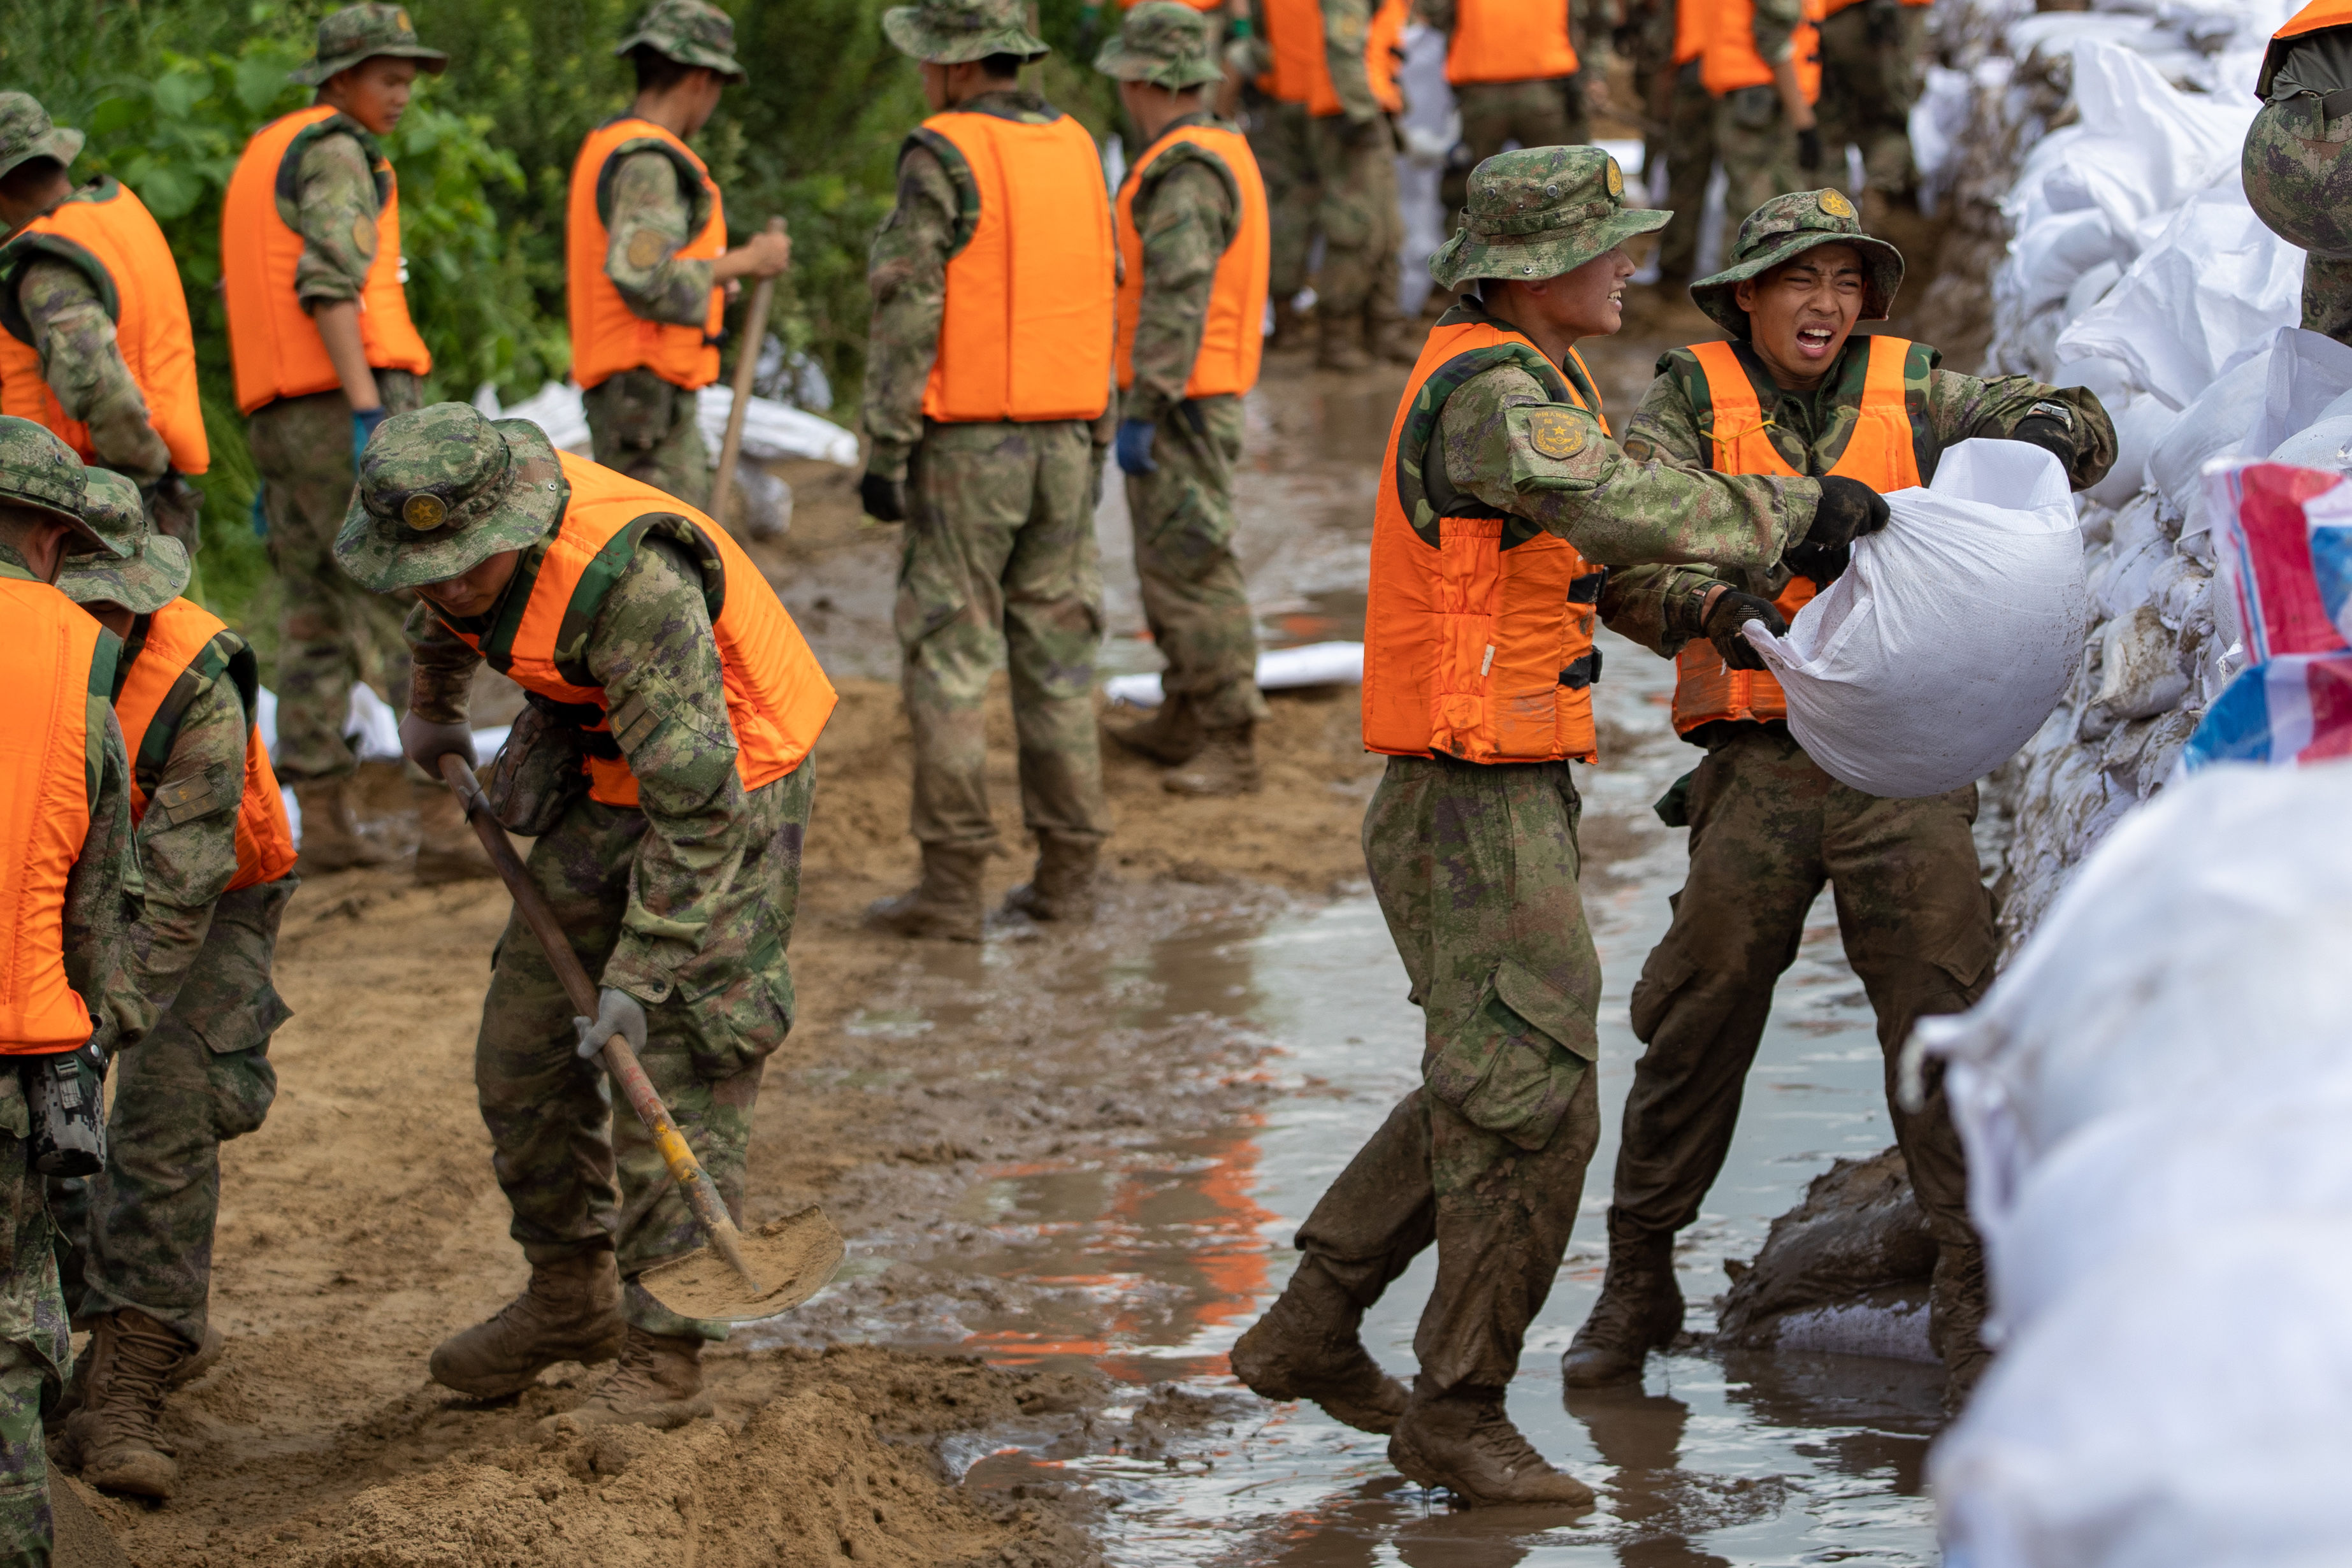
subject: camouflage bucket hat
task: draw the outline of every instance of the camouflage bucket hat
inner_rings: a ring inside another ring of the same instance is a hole
[[[2352,159],[2345,156],[2352,143],[2352,116],[2327,117],[2319,99],[2305,95],[2267,106],[2257,115],[2246,136],[2242,155],[2242,181],[2250,205],[2266,226],[2291,244],[2327,261],[2352,261]]]
[[[1428,271],[1440,287],[1454,288],[1475,278],[1536,280],[1570,272],[1633,237],[1656,231],[1672,219],[1670,211],[1626,207],[1622,173],[1613,158],[1599,148],[1580,145],[1532,148],[1499,153],[1482,162],[1471,173],[1461,225],[1430,259]]]
[[[448,59],[444,52],[422,47],[404,5],[370,3],[349,6],[332,13],[320,22],[315,57],[289,74],[289,80],[299,85],[315,87],[371,57],[381,56],[415,59],[424,70],[437,74],[445,69]]]
[[[82,515],[87,487],[86,471],[79,456],[44,426],[16,416],[0,416],[0,504],[26,507],[76,526],[106,553],[119,558],[128,552],[128,541],[102,532],[103,521],[94,522]]]
[[[110,538],[127,540],[130,554],[120,559],[94,553],[68,557],[55,585],[78,603],[111,602],[142,615],[154,612],[184,593],[191,576],[190,559],[181,540],[150,529],[138,489],[130,479],[110,470],[91,467],[88,471],[84,517]]]
[[[742,81],[746,73],[733,54],[734,28],[729,14],[702,0],[656,0],[634,30],[613,52],[625,57],[641,46],[685,66],[709,68],[729,81]]]
[[[885,11],[882,20],[887,37],[900,51],[924,62],[946,64],[973,62],[996,54],[1010,54],[1032,61],[1050,52],[1049,47],[1027,30],[1025,8],[1020,0],[919,0],[918,4],[896,6]]]
[[[1221,80],[1223,73],[1218,57],[1217,24],[1214,18],[1176,0],[1145,0],[1126,12],[1118,34],[1104,45],[1093,63],[1096,70],[1118,79],[1145,83],[1178,91]]]
[[[1849,245],[1859,253],[1866,275],[1862,320],[1885,319],[1903,279],[1905,266],[1900,251],[1894,245],[1864,233],[1854,204],[1837,190],[1822,190],[1779,195],[1755,210],[1741,225],[1729,267],[1689,285],[1689,295],[1701,309],[1737,340],[1749,336],[1748,314],[1735,303],[1734,286],[1758,277],[1811,249],[1828,244]]]
[[[562,515],[570,495],[552,445],[538,425],[520,419],[488,420],[467,403],[444,402],[388,419],[379,427],[362,455],[354,497],[333,549],[343,570],[368,591],[383,594],[461,575],[499,551],[525,548],[543,537]]]
[[[30,95],[18,91],[0,92],[0,176],[37,156],[53,158],[62,165],[70,165],[85,143],[84,134],[79,131],[55,126],[45,108]]]

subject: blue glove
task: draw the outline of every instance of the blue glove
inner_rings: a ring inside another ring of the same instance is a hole
[[[358,464],[377,427],[388,417],[388,411],[381,406],[364,411],[353,411],[352,419],[354,465]]]
[[[1156,432],[1156,423],[1150,420],[1125,420],[1118,429],[1115,445],[1116,459],[1121,470],[1130,476],[1139,476],[1157,472],[1158,465],[1150,455]]]
[[[250,507],[250,522],[253,532],[257,538],[267,538],[268,531],[268,520],[264,499],[264,486],[257,482]]]

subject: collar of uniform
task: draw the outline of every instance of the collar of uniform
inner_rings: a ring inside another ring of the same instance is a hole
[[[1748,342],[1735,340],[1730,345],[1749,379],[1759,402],[1775,423],[1801,440],[1809,451],[1826,434],[1831,413],[1839,407],[1861,405],[1870,351],[1870,336],[1856,331],[1849,336],[1837,359],[1817,386],[1807,392],[1781,388]]]
[[[1148,152],[1179,130],[1195,126],[1219,126],[1223,124],[1210,110],[1203,110],[1181,117],[1167,123],[1144,151]]]
[[[1478,295],[1466,293],[1458,297],[1455,303],[1444,313],[1434,325],[1443,326],[1480,323],[1526,337],[1517,327],[1493,314]],[[1597,388],[1584,373],[1580,363],[1572,359],[1567,365],[1554,362],[1555,368],[1586,402],[1587,409],[1597,412],[1602,405]],[[1764,385],[1769,386],[1769,376]]]
[[[41,580],[32,573],[21,554],[12,546],[0,543],[0,577],[29,581]]]
[[[1052,123],[1061,118],[1061,112],[1039,95],[1021,89],[1005,89],[980,94],[956,106],[947,112],[966,112],[988,114],[998,118],[1027,123]]]

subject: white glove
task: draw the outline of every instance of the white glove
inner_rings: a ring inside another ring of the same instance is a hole
[[[646,1044],[647,1022],[643,1006],[635,998],[617,989],[606,988],[600,992],[598,1015],[594,1019],[576,1015],[572,1019],[578,1036],[577,1054],[583,1060],[595,1060],[613,1035],[621,1034],[634,1052],[642,1054]]]

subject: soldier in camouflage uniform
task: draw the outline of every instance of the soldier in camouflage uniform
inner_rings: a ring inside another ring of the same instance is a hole
[[[1267,711],[1255,682],[1256,642],[1241,566],[1234,551],[1233,471],[1241,451],[1244,416],[1240,392],[1188,396],[1220,272],[1242,231],[1242,178],[1255,178],[1200,142],[1178,141],[1152,158],[1150,150],[1186,126],[1225,127],[1202,109],[1202,87],[1220,78],[1210,19],[1174,0],[1146,0],[1126,14],[1120,36],[1100,51],[1096,68],[1116,78],[1146,145],[1129,178],[1130,220],[1141,245],[1140,296],[1129,354],[1133,381],[1123,391],[1117,457],[1124,471],[1144,609],[1155,644],[1165,660],[1162,703],[1150,721],[1111,733],[1123,744],[1171,768],[1162,784],[1171,793],[1213,796],[1255,791],[1261,779],[1251,737]],[[1262,252],[1241,260],[1254,283],[1267,264]]]
[[[2337,25],[2273,39],[2262,68],[2256,92],[2264,105],[2249,129],[2242,152],[2242,183],[2253,210],[2274,233],[2307,252],[2302,293],[2302,326],[2352,345],[2352,26]]]
[[[514,1394],[558,1360],[621,1364],[571,1422],[630,1421],[673,1427],[710,1409],[701,1391],[700,1349],[725,1330],[673,1314],[636,1283],[636,1276],[701,1244],[691,1211],[643,1126],[613,1096],[593,1058],[615,1033],[626,1036],[677,1127],[736,1213],[763,1062],[790,1030],[794,1000],[785,953],[793,924],[814,768],[808,763],[746,789],[708,584],[743,590],[709,542],[709,518],[656,510],[630,525],[635,544],[565,658],[580,683],[602,689],[600,728],[538,692],[499,761],[519,779],[501,818],[536,835],[527,869],[602,991],[598,1019],[577,1018],[553,967],[518,914],[498,946],[476,1051],[477,1091],[531,1281],[514,1303],[435,1350],[431,1375],[476,1398]],[[431,772],[446,752],[470,757],[469,689],[483,655],[458,636],[513,635],[572,499],[566,470],[539,428],[523,420],[486,421],[467,404],[443,403],[388,422],[368,450],[336,559],[360,583],[379,594],[415,589],[421,601],[408,619],[416,684],[401,737],[409,759]],[[584,747],[611,745],[636,783],[636,807],[604,804],[583,790]],[[829,712],[833,695],[810,659],[811,694]]]
[[[1362,371],[1379,359],[1411,364],[1419,349],[1404,333],[1400,298],[1399,254],[1403,234],[1396,165],[1397,141],[1390,115],[1375,97],[1367,70],[1366,53],[1372,7],[1370,0],[1322,0],[1327,68],[1340,107],[1337,112],[1310,116],[1308,136],[1322,195],[1316,213],[1326,244],[1317,284],[1318,364],[1325,370]]]
[[[1874,1006],[1889,1066],[1918,1016],[1966,1010],[1990,984],[1998,939],[1971,831],[1978,803],[1974,786],[1919,800],[1877,800],[1835,781],[1808,758],[1780,718],[1706,717],[1701,707],[1682,721],[1706,756],[1686,785],[1691,869],[1668,932],[1650,956],[1632,998],[1634,1031],[1646,1045],[1626,1107],[1609,1223],[1610,1260],[1603,1292],[1563,1363],[1572,1386],[1638,1377],[1647,1351],[1680,1333],[1684,1309],[1672,1262],[1673,1235],[1693,1220],[1727,1152],[1778,975],[1794,959],[1807,914],[1824,883],[1833,885],[1848,956]],[[1731,336],[1776,454],[1796,474],[1822,475],[1843,457],[1860,420],[1870,338],[1849,335],[1856,319],[1885,319],[1903,276],[1899,251],[1863,231],[1851,201],[1824,190],[1778,197],[1747,218],[1730,267],[1692,287],[1692,298]],[[2023,440],[2054,453],[2077,489],[2097,482],[2116,460],[2116,434],[2094,393],[2011,377],[1985,380],[1937,369],[1936,350],[1913,343],[1905,360],[1913,462],[1925,481],[1950,444],[1976,437]],[[1703,637],[1732,668],[1762,668],[1738,631],[1748,618],[1784,631],[1776,603],[1799,570],[1823,586],[1843,569],[1843,558],[1792,558],[1734,567],[1647,566],[1612,575],[1600,606],[1612,628],[1669,657]],[[1932,1330],[1961,1396],[1981,1366],[1981,1260],[1967,1213],[1962,1154],[1934,1074],[1925,1110],[1889,1106],[1920,1205],[1939,1247]],[[1623,437],[1628,455],[1707,469],[1715,462],[1715,414],[1706,373],[1690,350],[1670,351]],[[1815,361],[1800,347],[1799,329],[1826,334]]]
[[[1591,136],[1580,71],[1568,76],[1507,81],[1468,81],[1454,83],[1453,91],[1461,118],[1461,141],[1475,165],[1500,152],[1513,140],[1524,148],[1589,143]],[[1418,0],[1417,10],[1423,22],[1451,37],[1456,23],[1457,0]]]
[[[1730,214],[1748,213],[1773,196],[1802,189],[1823,167],[1825,153],[1814,114],[1798,91],[1795,62],[1796,31],[1805,22],[1805,0],[1754,0],[1752,28],[1754,52],[1776,74],[1774,83],[1738,89],[1711,99],[1711,129],[1714,150],[1726,172],[1724,255],[1730,252],[1738,225]],[[1706,176],[1695,173],[1702,193]],[[1696,62],[1690,68],[1696,83]]]
[[[1818,111],[1822,141],[1838,173],[1848,144],[1861,149],[1865,182],[1862,204],[1864,226],[1876,226],[1890,203],[1912,198],[1918,178],[1908,136],[1908,116],[1919,94],[1928,47],[1927,5],[1908,0],[1853,0],[1818,25],[1822,76]]]
[[[1546,1464],[1504,1413],[1527,1331],[1557,1276],[1600,1125],[1594,1062],[1600,974],[1579,893],[1578,797],[1567,760],[1486,761],[1394,748],[1363,827],[1368,869],[1426,1023],[1423,1076],[1322,1197],[1297,1236],[1301,1260],[1281,1297],[1231,1354],[1235,1375],[1266,1398],[1314,1398],[1339,1420],[1391,1437],[1390,1459],[1409,1477],[1475,1504],[1584,1505],[1591,1490]],[[1473,171],[1465,225],[1429,264],[1439,287],[1479,285],[1437,324],[1397,429],[1420,421],[1431,432],[1415,475],[1442,472],[1447,501],[1432,477],[1412,507],[1392,475],[1376,523],[1367,676],[1433,633],[1416,608],[1415,557],[1386,550],[1440,503],[1446,517],[1500,519],[1525,538],[1562,538],[1590,565],[1692,560],[1764,570],[1800,541],[1834,548],[1885,520],[1885,503],[1853,481],[1726,476],[1632,456],[1611,443],[1572,345],[1575,336],[1618,329],[1618,291],[1634,268],[1622,246],[1666,222],[1665,213],[1625,208],[1618,166],[1597,148],[1508,152]],[[1414,1340],[1419,1369],[1410,1395],[1370,1357],[1358,1334],[1362,1313],[1433,1239],[1439,1249],[1436,1282]],[[1482,324],[1517,334],[1455,372],[1439,335]],[[1549,626],[1513,632],[1541,646]],[[1404,570],[1388,599],[1381,573]],[[1556,635],[1570,634],[1572,591]],[[1367,743],[1378,709],[1368,686]],[[1432,388],[1454,386],[1433,409]]]
[[[1269,350],[1300,348],[1303,328],[1294,302],[1306,287],[1321,190],[1309,135],[1309,117],[1303,102],[1283,100],[1259,89],[1255,79],[1266,69],[1263,39],[1252,39],[1234,46],[1246,77],[1243,99],[1248,139],[1267,189],[1270,222],[1269,297],[1274,309],[1274,329],[1265,344]]]
[[[1675,215],[1662,234],[1658,256],[1660,289],[1670,293],[1681,290],[1695,277],[1706,193],[1717,159],[1716,103],[1700,80],[1700,65],[1696,58],[1673,65],[1678,0],[1657,0],[1643,35],[1646,49],[1672,73],[1665,93],[1661,141],[1667,169],[1666,203]]]

